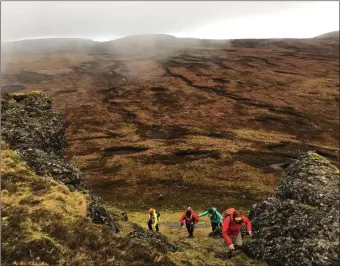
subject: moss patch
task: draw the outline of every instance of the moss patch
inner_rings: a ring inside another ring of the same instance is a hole
[[[110,265],[116,263],[123,265],[165,265],[166,260],[171,264],[171,260],[151,245],[145,246],[128,237],[125,232],[117,235],[113,230],[106,226],[93,224],[87,216],[86,212],[90,199],[88,195],[77,191],[70,191],[68,187],[48,177],[36,175],[19,157],[14,151],[8,149],[8,145],[2,142],[1,149],[2,221],[2,265]],[[124,229],[131,230],[131,226],[126,225]]]

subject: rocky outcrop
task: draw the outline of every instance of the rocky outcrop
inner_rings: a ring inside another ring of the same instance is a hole
[[[279,186],[277,193],[258,204],[253,205],[249,216],[252,220],[254,234],[253,241],[247,245],[248,252],[255,257],[265,259],[269,265],[279,266],[284,265],[340,265],[339,252],[339,170],[323,157],[313,152],[309,152],[287,168]]]
[[[104,224],[114,229],[115,232],[119,234],[120,230],[116,222],[118,220],[117,217],[114,217],[108,213],[106,209],[98,204],[99,200],[94,196],[91,197],[92,201],[89,205],[87,211],[87,215],[91,220],[93,223],[98,224]]]
[[[65,144],[65,136],[64,131],[65,125],[61,116],[52,110],[52,101],[50,98],[39,92],[33,92],[29,94],[10,95],[6,93],[2,94],[1,103],[2,127],[1,129],[2,137],[12,146],[10,147],[16,150],[39,149],[47,153],[53,153],[60,156],[62,155]]]
[[[36,174],[43,176],[50,176],[68,186],[71,191],[78,190],[88,193],[88,189],[84,183],[83,178],[77,168],[68,163],[64,158],[63,154],[66,142],[65,137],[65,124],[61,115],[53,111],[52,106],[52,100],[44,94],[40,92],[32,92],[28,94],[23,94],[11,95],[6,93],[2,94],[1,103],[1,138],[8,143],[20,156]],[[116,222],[116,218],[109,214],[104,208],[100,206],[98,199],[91,194],[91,204],[89,204],[87,213],[89,218],[95,223],[104,224],[110,226],[115,232],[119,232],[118,224]]]
[[[151,246],[152,246],[156,249],[162,251],[163,253],[180,251],[182,249],[181,248],[169,242],[163,235],[158,232],[146,231],[141,227],[137,225],[134,225],[134,231],[130,232],[129,236],[133,239],[138,243],[141,244],[146,247]]]

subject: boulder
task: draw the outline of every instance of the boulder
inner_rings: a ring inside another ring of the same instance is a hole
[[[320,265],[327,266],[340,265],[339,252],[339,170],[323,157],[313,152],[309,152],[287,168],[280,183],[276,194],[267,198],[262,203],[252,205],[249,217],[252,222],[254,234],[251,242],[246,245],[247,251],[254,257],[266,260],[269,265],[277,266],[284,265]]]

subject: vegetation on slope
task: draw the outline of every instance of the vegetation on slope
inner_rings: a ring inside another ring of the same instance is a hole
[[[171,262],[153,247],[140,244],[132,238],[122,235],[117,235],[110,227],[94,224],[87,216],[86,212],[90,200],[88,195],[77,191],[70,191],[69,188],[50,177],[36,175],[19,157],[15,151],[9,149],[3,142],[1,146],[2,162],[1,166],[2,206],[2,265],[102,265],[171,265]]]
[[[58,115],[52,111],[50,99],[40,92],[33,92],[29,94],[3,95],[1,104],[3,119],[2,135],[5,142],[1,142],[2,230],[2,265],[133,265],[222,265],[226,257],[226,247],[221,239],[208,239],[210,225],[197,230],[197,239],[190,243],[184,240],[185,236],[174,234],[178,229],[178,214],[161,212],[165,223],[161,225],[162,233],[150,232],[145,230],[147,216],[143,213],[131,213],[130,219],[132,223],[123,219],[119,214],[120,210],[115,207],[103,208],[84,185],[81,175],[74,166],[62,159],[63,143],[63,124]],[[240,251],[238,256],[230,260],[228,265],[244,265],[257,264]],[[69,182],[75,178],[76,182]]]
[[[144,226],[145,213],[149,207],[158,207],[162,213],[174,212],[174,218],[189,204],[197,210],[202,210],[213,205],[221,210],[231,206],[248,210],[251,204],[259,201],[269,192],[273,191],[282,172],[295,158],[309,150],[314,150],[338,164],[338,148],[339,130],[338,107],[339,65],[338,42],[311,39],[307,40],[237,40],[227,43],[198,43],[190,45],[177,42],[175,49],[152,48],[151,55],[136,50],[120,54],[113,50],[94,49],[91,54],[85,52],[3,56],[7,67],[0,83],[6,85],[21,84],[26,90],[39,89],[46,91],[53,99],[55,108],[66,116],[67,155],[81,170],[82,174],[60,157],[41,147],[41,127],[33,122],[21,125],[21,117],[34,117],[30,110],[26,116],[27,109],[15,109],[17,126],[26,126],[25,131],[39,137],[36,142],[30,141],[34,148],[25,145],[16,150],[30,167],[41,176],[50,175],[62,182],[66,181],[70,189],[84,187],[76,181],[83,173],[86,183],[94,193],[103,197],[106,205],[112,209],[120,207],[138,214],[132,219]],[[96,204],[87,209],[94,215],[88,215],[93,222],[105,223],[100,217],[109,215]],[[112,229],[124,231],[126,226],[120,225],[115,210],[111,221]],[[14,138],[9,141],[12,148],[18,141],[10,126],[6,132]],[[11,102],[17,107],[27,100]],[[169,237],[173,237],[173,231],[165,226]],[[192,249],[196,251],[198,246],[193,242]],[[46,115],[41,121],[51,121]],[[159,200],[159,194],[163,195],[163,200]],[[135,230],[128,226],[128,231]],[[53,161],[53,165],[46,164]]]
[[[22,84],[27,90],[36,89],[44,90],[53,99],[55,108],[65,116],[67,143],[65,153],[83,173],[87,185],[108,204],[135,211],[145,211],[151,205],[162,210],[181,211],[190,200],[195,199],[196,208],[203,209],[211,205],[221,209],[232,206],[248,209],[253,202],[259,201],[268,193],[273,191],[284,168],[300,155],[309,150],[314,150],[337,163],[338,159],[339,120],[338,113],[339,59],[338,44],[317,39],[299,40],[237,40],[209,43],[201,42],[191,43],[176,38],[176,44],[169,42],[171,52],[161,47],[153,47],[151,53],[144,53],[135,47],[120,52],[115,49],[104,51],[98,47],[90,53],[52,53],[29,55],[2,56],[6,66],[0,83],[5,85]],[[164,201],[158,201],[159,194],[163,195]],[[158,53],[165,53],[161,58]]]
[[[338,47],[317,39],[305,40],[235,40],[228,43],[220,43],[189,45],[178,40],[174,51],[161,58],[156,56],[159,51],[155,48],[154,55],[121,53],[95,51],[91,54],[44,54],[27,59],[27,55],[6,58],[15,62],[7,69],[2,82],[9,85],[15,82],[45,91],[53,98],[56,108],[65,115],[67,122],[66,134],[68,142],[66,154],[82,172],[89,187],[107,203],[134,211],[145,210],[151,205],[166,210],[181,211],[187,202],[195,199],[195,208],[203,209],[212,204],[221,209],[231,206],[249,209],[251,204],[273,191],[284,168],[300,155],[309,150],[314,150],[334,161],[338,162],[338,75],[339,65]],[[43,80],[31,74],[33,82],[25,80],[26,75],[20,73],[22,64],[32,72],[51,75]],[[158,201],[159,194],[164,195],[164,201]]]
[[[168,247],[172,247],[165,238],[159,235],[149,235],[150,240],[142,242],[134,236],[129,236],[130,232],[143,230],[136,225],[131,225],[130,231],[117,234],[120,228],[118,214],[109,214],[88,191],[78,170],[63,160],[64,138],[63,123],[60,116],[52,111],[52,101],[41,92],[33,92],[27,95],[23,94],[12,95],[4,94],[1,100],[2,118],[2,138],[8,143],[2,142],[1,150],[2,234],[2,265],[17,264],[26,265],[38,263],[48,265],[64,264],[73,265],[171,265],[171,261],[162,255],[168,252]]]

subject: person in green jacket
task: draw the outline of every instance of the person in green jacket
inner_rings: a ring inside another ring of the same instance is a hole
[[[212,229],[212,234],[216,233],[216,229],[222,227],[222,223],[223,219],[221,214],[218,212],[216,208],[212,207],[210,208],[208,208],[207,211],[203,212],[198,215],[200,217],[204,216],[208,214],[208,215],[210,218]]]

